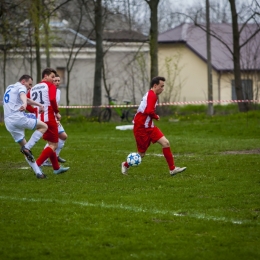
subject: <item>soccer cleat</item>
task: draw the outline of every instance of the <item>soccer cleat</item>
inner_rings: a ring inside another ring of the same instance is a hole
[[[124,166],[125,162],[122,162],[121,167],[121,173],[125,175],[127,175],[127,172],[129,168],[128,169],[125,165]]]
[[[41,166],[52,166],[52,163],[50,162],[48,161],[50,160],[46,160]]]
[[[66,161],[66,160],[58,156],[58,158],[57,156],[58,162],[63,163],[67,162]]]
[[[53,173],[56,174],[60,174],[65,172],[69,170],[71,168],[69,167],[61,167],[57,170],[54,170]]]
[[[48,177],[43,173],[39,174],[41,173],[37,173],[36,176],[36,178],[40,179],[44,179]]]
[[[175,167],[175,169],[170,171],[170,175],[173,176],[186,170],[186,167]]]
[[[28,149],[24,147],[26,146],[22,146],[20,151],[25,155],[30,162],[34,163],[35,161],[34,156],[33,158],[32,152]]]

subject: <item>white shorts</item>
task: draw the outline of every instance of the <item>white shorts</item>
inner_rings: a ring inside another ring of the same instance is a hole
[[[59,134],[66,131],[64,129],[60,122],[59,121],[58,126],[58,132]]]
[[[29,129],[31,130],[35,129],[37,122],[36,115],[31,113],[17,112],[5,118],[4,119],[5,124],[6,128],[10,133],[15,141],[15,142],[19,142],[23,140],[25,136],[25,129]]]

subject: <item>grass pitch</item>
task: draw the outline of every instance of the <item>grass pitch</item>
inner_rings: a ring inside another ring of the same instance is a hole
[[[0,238],[0,259],[246,259],[260,259],[260,159],[260,128],[259,112],[211,117],[195,115],[181,117],[180,121],[169,122],[168,118],[162,118],[160,122],[156,122],[170,142],[177,166],[187,166],[186,171],[174,177],[170,177],[166,162],[162,155],[161,147],[157,144],[151,146],[140,166],[131,168],[127,177],[120,174],[120,165],[129,153],[136,150],[132,130],[115,130],[117,123],[73,122],[69,120],[63,125],[69,137],[60,156],[67,159],[65,165],[72,167],[68,172],[60,175],[54,175],[51,168],[44,167],[44,171],[49,177],[45,180],[37,180],[25,162],[17,144],[16,145],[2,123],[0,127]],[[34,155],[39,155],[45,144],[42,140],[33,148]],[[27,131],[27,138],[31,135],[32,131]]]

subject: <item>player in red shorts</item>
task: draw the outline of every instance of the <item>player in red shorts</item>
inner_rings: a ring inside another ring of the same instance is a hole
[[[57,103],[56,98],[56,86],[52,83],[56,75],[56,70],[49,68],[45,68],[42,73],[42,81],[34,86],[28,93],[28,97],[36,101],[44,106],[44,113],[39,114],[36,106],[36,114],[38,117],[40,119],[48,125],[48,130],[44,134],[42,138],[48,142],[49,146],[44,149],[39,157],[36,161],[37,165],[41,166],[44,161],[49,158],[52,164],[54,170],[54,174],[59,174],[67,171],[70,167],[62,167],[59,165],[57,157],[55,151],[57,149],[59,136],[58,133],[58,125],[56,121],[61,119],[61,116],[59,112]]]
[[[139,106],[136,114],[134,118],[134,128],[133,130],[137,146],[138,152],[143,159],[147,150],[151,143],[159,143],[162,147],[163,154],[167,162],[170,171],[170,175],[173,176],[177,174],[186,170],[186,167],[176,167],[174,163],[174,159],[171,150],[169,142],[161,131],[158,127],[154,126],[153,119],[157,120],[161,119],[159,117],[155,112],[156,107],[158,102],[158,97],[164,89],[165,78],[157,76],[158,77],[153,78],[150,84],[150,89],[143,97]],[[127,162],[122,162],[121,169],[122,174],[126,174],[130,166]]]

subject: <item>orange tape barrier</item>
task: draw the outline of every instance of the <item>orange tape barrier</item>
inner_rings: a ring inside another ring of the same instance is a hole
[[[174,102],[160,103],[157,105],[161,106],[178,105],[197,104],[206,104],[213,103],[211,104],[230,103],[259,103],[260,100],[214,100],[212,101],[196,101],[178,102]],[[89,105],[83,106],[85,105],[73,106],[59,106],[59,108],[100,108],[122,108],[133,107],[137,107],[140,105],[133,105],[129,104],[131,105],[107,105],[93,106]]]

